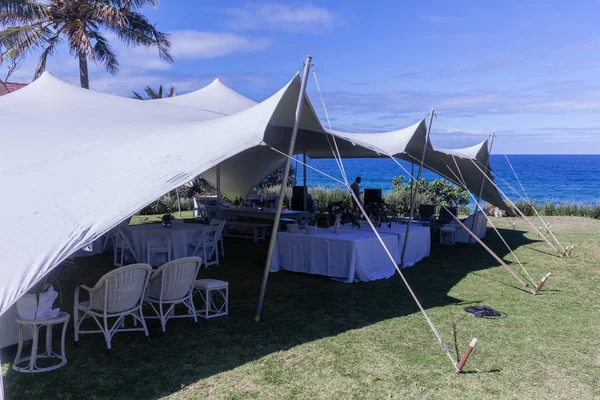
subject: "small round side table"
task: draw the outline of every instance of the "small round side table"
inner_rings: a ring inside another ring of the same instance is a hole
[[[65,312],[60,312],[56,318],[32,320],[16,319],[19,331],[19,339],[17,355],[13,364],[13,369],[18,372],[29,373],[37,373],[49,371],[57,369],[65,365],[67,361],[65,354],[65,336],[70,315]],[[33,332],[31,355],[26,357],[21,357],[23,348],[23,326],[29,326]],[[54,352],[52,348],[52,331],[53,325],[63,324],[61,342],[60,354]],[[44,327],[46,328],[46,348],[44,353],[38,355],[38,344],[39,330]],[[36,363],[37,359],[54,359],[59,360],[59,363],[46,367],[38,367]]]

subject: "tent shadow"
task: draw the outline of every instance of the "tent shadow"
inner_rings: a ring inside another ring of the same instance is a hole
[[[57,389],[65,397],[132,398],[125,388],[134,389],[136,398],[151,399],[171,394],[197,381],[243,365],[273,353],[288,350],[299,345],[364,327],[386,320],[412,314],[420,311],[397,275],[389,279],[366,283],[348,284],[338,282],[325,277],[287,272],[279,272],[270,275],[261,323],[253,321],[267,245],[253,245],[240,240],[231,240],[226,245],[226,256],[220,266],[201,270],[200,278],[226,279],[230,286],[228,316],[194,323],[191,319],[169,321],[166,334],[162,337],[158,323],[150,322],[151,343],[142,343],[143,336],[139,332],[117,334],[113,340],[113,356],[107,356],[101,335],[83,336],[77,349],[68,342],[67,349],[68,365],[51,373],[36,377],[10,371],[5,382],[8,398],[32,398],[32,386],[36,393],[54,393]],[[497,266],[497,262],[480,246],[460,245],[445,247],[433,242],[430,257],[413,267],[404,269],[403,273],[425,309],[450,305],[474,304],[479,300],[458,299],[448,296],[449,291],[468,274]],[[78,284],[93,285],[99,277],[112,268],[112,255],[105,254],[79,260],[78,274],[59,271],[69,280],[63,286],[63,310],[72,313],[72,293]],[[521,231],[509,229],[502,233],[510,244],[522,246],[531,243]],[[502,257],[508,252],[492,230],[488,229],[487,244]],[[3,355],[4,361],[14,359],[15,348],[10,348]],[[492,373],[498,370],[463,373]],[[459,355],[458,346],[455,339],[454,349]],[[67,338],[73,338],[71,326]]]

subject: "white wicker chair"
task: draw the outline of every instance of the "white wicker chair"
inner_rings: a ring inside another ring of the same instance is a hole
[[[156,318],[160,320],[162,331],[165,332],[167,321],[172,318],[193,318],[197,323],[197,314],[192,300],[195,281],[202,261],[199,257],[189,257],[171,261],[163,265],[153,272],[149,280],[147,292],[145,298],[145,303],[149,304],[157,316],[146,316],[147,319]],[[174,307],[178,304],[183,304],[188,308],[189,312],[184,314],[176,315]]]
[[[202,235],[195,241],[188,245],[194,249],[192,251],[194,256],[201,256],[205,267],[219,264],[219,253],[217,250],[217,234],[219,230],[219,226],[207,226],[202,233]],[[215,261],[209,261],[214,257],[215,257]]]
[[[148,232],[147,239],[146,258],[146,262],[151,265],[160,265],[165,261],[155,264],[152,261],[152,256],[155,254],[162,254],[166,255],[166,262],[171,261],[172,257],[172,242],[170,233],[168,229],[164,228],[160,229],[154,230]]]
[[[80,334],[102,333],[106,342],[108,353],[111,353],[111,340],[116,332],[133,331],[143,331],[149,341],[149,335],[142,312],[142,305],[149,277],[153,268],[147,264],[133,264],[128,266],[116,269],[104,275],[93,288],[82,285],[76,288],[74,299],[74,340],[77,347]],[[81,324],[87,317],[91,317],[98,326],[100,330],[81,330]],[[124,317],[131,314],[134,321],[134,328],[124,328]],[[89,294],[89,301],[80,302],[80,288],[87,290]],[[113,323],[109,323],[109,319],[116,319]],[[139,320],[141,327],[136,327]]]
[[[210,226],[218,226],[219,228],[216,234],[217,245],[218,249],[220,246],[220,255],[224,257],[223,231],[226,224],[226,220],[217,219],[214,219],[210,221]]]
[[[137,264],[140,260],[140,259],[131,243],[123,230],[119,226],[113,230],[113,246],[114,244],[113,253],[114,255],[113,260],[113,265],[116,267],[120,267],[124,266],[125,258],[127,250],[132,256]]]

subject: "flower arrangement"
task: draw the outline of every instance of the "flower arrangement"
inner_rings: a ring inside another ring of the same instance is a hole
[[[361,225],[356,213],[351,208],[345,207],[339,203],[333,203],[329,205],[330,223],[335,225],[338,221],[340,225],[344,225],[347,223],[351,223],[351,225],[355,227],[360,228]]]
[[[166,227],[170,227],[173,222],[175,218],[172,214],[164,214],[162,218],[162,225]]]

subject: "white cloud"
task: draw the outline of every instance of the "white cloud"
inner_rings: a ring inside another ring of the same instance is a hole
[[[201,32],[189,30],[171,32],[172,46],[172,54],[175,59],[203,59],[221,57],[235,53],[261,51],[268,47],[270,43],[270,39],[266,38],[250,38],[236,34],[231,33]]]
[[[294,7],[282,4],[268,3],[266,4],[248,4],[242,8],[236,8],[228,9],[227,13],[230,18],[226,24],[229,28],[244,30],[266,30],[289,31],[294,32],[318,29],[327,29],[331,28],[336,16],[325,7],[318,7],[311,5],[305,5]]]
[[[176,62],[182,60],[193,60],[208,59],[228,56],[233,54],[254,52],[266,49],[272,42],[267,38],[251,38],[233,33],[219,32],[205,32],[190,30],[170,32],[172,45],[171,54]],[[120,56],[121,69],[148,70],[160,71],[169,69],[173,66],[160,58],[156,48],[137,47],[129,49],[116,38],[110,37],[111,43],[118,44],[117,48]]]

